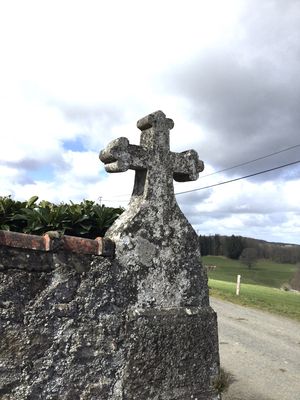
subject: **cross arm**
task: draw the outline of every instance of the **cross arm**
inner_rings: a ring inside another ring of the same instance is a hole
[[[106,149],[102,150],[99,155],[100,160],[105,164],[105,171],[113,173],[120,172],[124,172],[130,169],[139,170],[147,168],[148,162],[148,155],[144,149],[139,146],[133,145],[130,144],[128,139],[124,137],[121,137],[109,143]]]
[[[197,180],[199,176],[199,172],[203,171],[204,167],[204,163],[200,160],[198,155],[196,151],[192,150],[188,150],[180,153],[171,153],[171,157],[173,164],[173,176],[174,180],[180,182]]]

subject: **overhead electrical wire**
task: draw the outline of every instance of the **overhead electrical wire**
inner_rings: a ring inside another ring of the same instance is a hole
[[[234,182],[252,177],[277,170],[286,167],[300,163],[300,160],[298,160],[293,162],[282,165],[268,169],[236,178],[230,180],[219,182],[215,184],[210,185],[198,188],[180,192],[175,193],[175,195],[179,195],[193,192],[211,188],[215,187]],[[122,202],[127,202],[127,200],[122,200],[124,201],[119,201]],[[111,200],[103,200],[106,201],[113,201]]]
[[[287,148],[256,158],[233,166],[204,175],[200,175],[199,179],[205,178],[210,176],[237,168],[246,165],[250,164],[254,162],[259,161],[284,152],[300,147],[300,143]],[[282,166],[280,166],[262,171],[252,174],[222,182],[195,189],[193,189],[186,191],[175,193],[177,195],[191,192],[201,190],[207,189],[213,187],[218,186],[247,178],[265,173],[291,165],[296,164],[300,162],[300,160],[293,163],[286,164]],[[127,197],[131,194],[124,194],[122,195],[117,195],[111,196],[114,198]],[[107,199],[102,200],[109,202],[116,200]],[[119,200],[119,202],[127,202],[127,200]]]
[[[265,159],[274,155],[276,155],[295,148],[300,147],[300,143],[296,145],[292,146],[266,155],[264,156],[259,157],[252,160],[248,161],[220,170],[204,175],[202,175],[198,178],[200,179],[217,174],[223,172],[228,171],[235,168],[242,166],[247,165],[251,163]]]
[[[248,178],[259,175],[276,170],[299,163],[300,163],[300,160],[298,160],[293,162],[282,165],[265,170],[254,173],[244,176],[225,181],[210,185],[199,188],[189,190],[175,193],[175,195],[178,195],[193,192],[202,190],[218,186]]]

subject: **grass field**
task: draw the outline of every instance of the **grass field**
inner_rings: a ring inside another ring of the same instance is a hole
[[[236,282],[237,276],[240,273],[242,282],[243,283],[266,286],[268,287],[279,288],[285,283],[289,282],[297,268],[297,266],[290,264],[283,264],[277,263],[267,260],[259,260],[257,264],[251,269],[248,268],[237,260],[228,259],[228,258],[220,256],[206,256],[202,258],[204,265],[215,265],[218,267],[213,271],[208,271],[209,278],[221,281],[232,282]]]
[[[212,296],[243,305],[253,307],[267,311],[276,313],[300,321],[300,293],[288,292],[279,289],[284,283],[288,283],[296,270],[297,266],[289,264],[279,264],[266,260],[260,260],[254,268],[250,270],[238,261],[229,259],[224,257],[206,256],[203,260],[204,265],[215,265],[218,267],[213,271],[208,271],[210,292]],[[238,274],[242,275],[240,295],[236,297],[236,279]]]
[[[291,292],[286,292],[279,289],[261,286],[257,285],[245,284],[241,286],[240,296],[236,296],[235,291],[236,286],[234,283],[214,280],[209,278],[210,295],[239,304],[256,308],[267,311],[276,313],[300,321],[300,294]]]

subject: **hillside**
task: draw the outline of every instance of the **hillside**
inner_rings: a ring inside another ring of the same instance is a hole
[[[199,242],[202,256],[212,255],[213,256],[225,256],[232,259],[238,259],[245,248],[254,248],[259,259],[267,259],[281,263],[289,263],[294,264],[300,261],[300,245],[283,243],[274,243],[242,236],[227,236],[215,234],[207,236],[203,235],[199,235]]]
[[[298,266],[286,263],[276,263],[269,260],[259,260],[255,266],[249,269],[238,260],[229,259],[223,256],[205,256],[202,258],[204,265],[215,265],[216,269],[209,271],[208,274],[211,279],[229,282],[236,282],[237,276],[238,274],[242,276],[242,283],[251,284],[276,288],[280,288],[285,284],[289,283],[297,270]]]
[[[208,270],[210,296],[217,297],[232,302],[276,313],[291,318],[296,319],[300,321],[300,292],[280,290],[282,288],[289,288],[291,282],[299,269],[297,265],[286,264],[282,263],[276,263],[269,260],[259,260],[253,268],[249,269],[237,260],[229,259],[223,256],[204,256],[202,259],[204,265],[209,266],[216,266],[216,268]],[[241,275],[241,282],[240,295],[236,296],[236,285],[237,275]]]

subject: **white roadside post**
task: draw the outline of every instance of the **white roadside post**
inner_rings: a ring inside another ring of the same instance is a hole
[[[236,295],[238,296],[240,291],[240,287],[241,275],[237,275],[237,280],[236,291]]]

